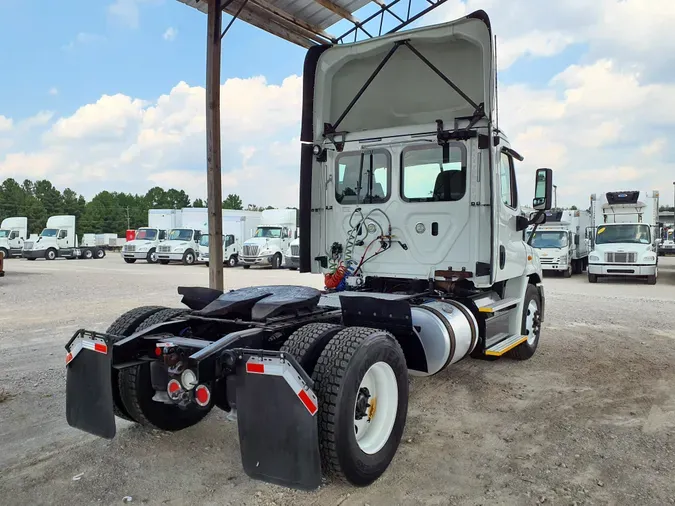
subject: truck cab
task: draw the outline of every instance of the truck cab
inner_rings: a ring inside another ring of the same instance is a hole
[[[603,203],[594,193],[591,198],[593,214],[593,227],[590,234],[593,242],[593,249],[589,256],[588,277],[590,282],[595,284],[600,277],[636,277],[645,278],[649,284],[656,284],[658,273],[658,247],[656,241],[658,234],[658,191],[645,192],[644,198],[640,200],[640,191],[607,192]]]
[[[0,226],[0,252],[4,253],[4,258],[20,257],[22,253],[23,245],[28,236],[27,218],[23,217],[11,217],[3,220]]]
[[[134,263],[139,259],[144,260],[148,263],[152,264],[157,263],[157,247],[166,239],[167,235],[166,231],[157,228],[141,227],[136,231],[134,239],[125,243],[122,248],[121,255],[126,263]]]
[[[38,258],[44,258],[48,260],[53,260],[58,257],[73,258],[79,257],[80,253],[78,249],[77,238],[75,231],[75,216],[53,216],[47,219],[46,228],[43,229],[36,241],[24,241],[23,256],[29,260],[34,260]]]
[[[285,256],[285,266],[292,270],[296,270],[299,268],[300,260],[300,241],[299,237],[291,242]]]
[[[587,230],[591,223],[590,215],[587,211],[573,210],[558,210],[546,212],[546,223],[539,226],[530,243],[538,252],[543,271],[561,272],[565,278],[583,272],[587,265],[589,250],[589,242],[586,238]]]
[[[172,261],[180,261],[185,265],[193,265],[197,260],[199,248],[199,241],[202,235],[202,231],[197,229],[180,228],[176,228],[169,231],[167,236],[167,240],[161,243],[157,248],[157,258],[160,264],[167,264]]]
[[[238,265],[238,257],[241,250],[241,244],[234,234],[223,235],[223,259],[224,265],[231,267]],[[209,234],[203,234],[200,239],[199,246],[198,261],[207,265],[209,265]]]
[[[242,253],[239,259],[245,269],[250,268],[251,265],[268,266],[279,269],[283,264],[284,255],[287,251],[290,243],[294,238],[297,226],[297,213],[295,209],[281,210],[263,210],[261,217],[260,224],[257,228],[253,237],[245,241],[242,248]]]

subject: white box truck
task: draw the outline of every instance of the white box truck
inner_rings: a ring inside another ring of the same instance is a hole
[[[8,217],[1,222],[0,227],[0,253],[4,254],[5,259],[13,257],[21,257],[24,242],[28,236],[28,221],[26,217]]]
[[[205,232],[205,228],[174,228],[168,232],[167,240],[161,243],[157,248],[157,258],[160,264],[164,265],[174,261],[180,261],[185,265],[192,265],[196,263],[198,256],[200,236]]]
[[[121,251],[121,255],[125,262],[129,264],[133,264],[139,259],[144,260],[148,263],[152,264],[157,263],[157,248],[162,241],[166,240],[167,235],[167,231],[162,229],[150,227],[141,227],[136,232],[135,239],[124,244]]]
[[[293,209],[274,209],[261,212],[260,224],[252,238],[244,242],[240,262],[246,270],[252,265],[269,265],[276,269],[282,267],[285,254],[291,242],[297,235],[297,211]]]
[[[291,242],[285,256],[285,261],[284,265],[291,270],[298,270],[300,263],[300,256],[299,252],[300,250],[300,246],[299,231],[298,233],[298,237]]]
[[[96,246],[79,246],[76,231],[76,217],[72,215],[59,215],[48,218],[46,226],[35,241],[31,240],[25,241],[21,256],[30,260],[41,258],[48,260],[53,260],[59,257],[71,259],[80,258],[88,259],[105,257],[105,250]]]
[[[252,237],[260,224],[260,212],[242,211],[234,211],[224,215],[222,220],[223,242],[223,258],[224,264],[233,267],[238,264],[244,242]],[[209,234],[203,234],[200,240],[198,261],[207,265],[209,262]]]
[[[530,243],[538,252],[543,271],[562,272],[563,276],[569,278],[573,274],[580,274],[587,268],[590,243],[587,237],[587,231],[591,225],[591,215],[590,211],[574,210],[554,210],[546,213],[546,222],[538,227]]]
[[[599,277],[626,276],[646,278],[648,284],[656,284],[658,273],[658,258],[656,240],[658,236],[658,206],[659,195],[658,191],[645,192],[642,198],[639,190],[607,192],[603,199],[598,199],[595,194],[591,195],[592,228],[589,236],[592,242],[592,250],[589,256],[588,273],[589,282],[596,283]]]

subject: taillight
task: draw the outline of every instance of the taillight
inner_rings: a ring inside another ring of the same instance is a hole
[[[203,407],[208,405],[210,401],[211,394],[209,389],[204,385],[199,385],[195,390],[194,395],[195,401],[198,405]]]

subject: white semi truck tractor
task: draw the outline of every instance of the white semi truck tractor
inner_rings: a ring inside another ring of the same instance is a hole
[[[646,191],[642,196],[639,190],[608,192],[600,199],[595,194],[591,195],[592,228],[590,234],[593,245],[589,258],[588,273],[589,282],[596,283],[600,277],[636,277],[646,279],[648,284],[656,284],[658,275],[658,247],[656,241],[658,237],[658,223],[659,191]]]
[[[539,226],[530,243],[538,252],[543,271],[560,272],[564,277],[568,278],[575,274],[581,274],[587,267],[590,244],[586,234],[591,224],[591,215],[590,211],[574,210],[557,210],[547,212],[545,224]]]
[[[6,259],[14,257],[21,257],[24,242],[28,237],[28,221],[26,217],[10,217],[4,219],[0,225],[0,253],[3,253]]]
[[[552,170],[537,169],[533,217],[523,217],[516,184],[516,163],[522,159],[496,124],[494,37],[487,14],[479,10],[458,20],[352,43],[310,47],[304,63],[300,184],[300,271],[323,275],[325,288],[279,285],[246,287],[225,292],[201,287],[179,287],[184,308],[162,309],[149,304],[124,313],[103,333],[85,329],[75,333],[67,344],[66,414],[69,425],[105,438],[116,436],[115,416],[161,430],[176,431],[200,423],[214,406],[236,416],[243,471],[253,478],[304,490],[320,487],[324,474],[364,487],[381,477],[395,457],[405,429],[409,403],[409,376],[433,376],[469,357],[490,360],[507,355],[516,361],[533,358],[539,346],[545,309],[542,269],[535,250],[523,240],[527,225],[543,222],[552,200]],[[285,222],[263,224],[281,239]],[[475,388],[500,390],[499,383],[480,382]],[[262,233],[252,245],[263,251],[267,237]],[[500,368],[499,374],[510,374],[511,368]]]
[[[294,238],[297,227],[297,211],[293,209],[276,209],[262,211],[260,223],[253,237],[244,242],[240,262],[246,270],[252,265],[265,266],[271,266],[276,269],[282,267],[284,262],[284,256],[291,242]]]
[[[48,260],[54,260],[58,258],[74,259],[78,258],[87,259],[99,259],[105,256],[105,250],[96,246],[79,246],[76,230],[76,217],[72,215],[60,215],[48,218],[46,225],[36,240],[28,240],[24,242],[22,256],[29,260],[35,260],[41,258]]]

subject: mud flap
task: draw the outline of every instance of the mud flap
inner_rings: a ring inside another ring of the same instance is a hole
[[[318,401],[311,388],[312,381],[293,358],[280,352],[241,351],[237,367],[236,408],[242,461],[245,472],[252,478],[284,486],[305,490],[317,489],[321,483],[321,467],[319,450],[317,413]]]
[[[111,379],[111,371],[113,347],[106,342],[105,338],[91,334],[86,334],[80,331],[67,347],[66,408],[66,417],[69,425],[94,435],[109,439],[113,438],[116,434]]]

